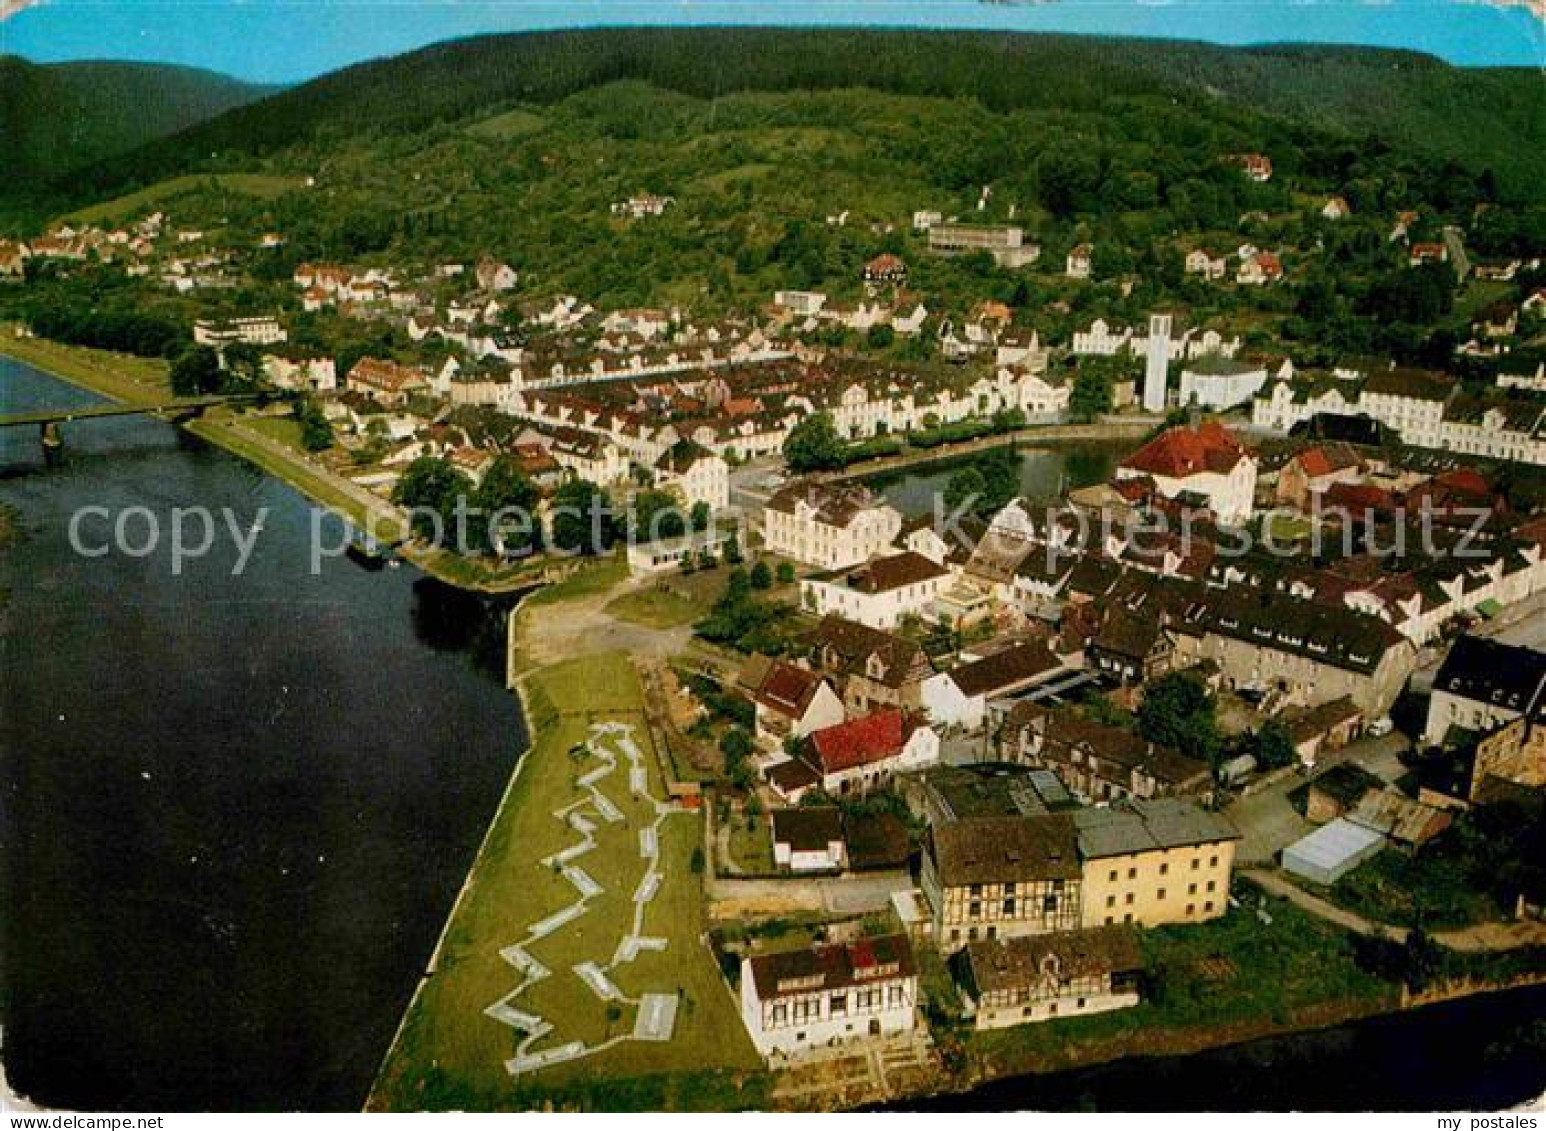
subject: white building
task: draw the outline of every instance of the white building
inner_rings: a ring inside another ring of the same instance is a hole
[[[655,464],[654,477],[656,487],[679,494],[688,508],[702,502],[716,513],[729,505],[729,465],[723,458],[691,441],[681,441],[668,450]]]
[[[1485,638],[1466,635],[1455,641],[1434,679],[1423,737],[1426,744],[1442,744],[1453,728],[1480,735],[1528,713],[1533,719],[1546,704],[1546,653]]]
[[[287,334],[274,316],[255,316],[220,320],[197,320],[194,324],[194,339],[197,344],[218,347],[239,343],[254,345],[269,345],[286,342]]]
[[[1152,414],[1163,414],[1167,408],[1169,348],[1169,341],[1172,325],[1172,317],[1167,314],[1151,314],[1143,391],[1143,406],[1145,411]]]
[[[291,358],[270,354],[263,358],[264,377],[277,387],[292,390],[331,391],[337,388],[336,364],[332,358]]]
[[[889,548],[900,533],[902,521],[900,513],[861,487],[831,485],[801,481],[782,488],[770,498],[763,511],[763,536],[767,550],[807,565],[826,570],[848,569]]]
[[[1032,641],[1011,646],[931,676],[923,682],[920,691],[923,708],[929,719],[937,726],[959,728],[970,733],[981,729],[987,717],[989,701],[1014,694],[1056,677],[1066,666],[1042,641]]]
[[[910,1032],[915,1028],[919,981],[911,947],[905,935],[897,934],[742,958],[740,983],[742,1019],[754,1044],[765,1058],[786,1057],[851,1040]]]
[[[1169,429],[1117,465],[1117,480],[1149,478],[1161,495],[1171,499],[1186,495],[1202,500],[1223,524],[1243,523],[1252,514],[1257,475],[1257,461],[1229,431],[1215,421],[1206,421],[1196,429],[1181,427]]]
[[[627,545],[627,557],[631,576],[637,577],[681,568],[683,561],[689,558],[696,560],[706,551],[718,556],[730,535],[716,530],[694,532],[680,537]]]
[[[920,719],[906,717],[897,708],[884,708],[871,714],[811,732],[809,760],[820,777],[821,788],[833,797],[861,794],[886,786],[896,774],[926,769],[938,763],[940,746],[938,734]]]
[[[1194,404],[1207,408],[1224,411],[1246,403],[1257,394],[1267,381],[1267,369],[1261,364],[1214,356],[1187,363],[1181,374],[1178,402],[1183,406]]]
[[[773,810],[771,814],[771,837],[775,865],[797,873],[829,872],[842,871],[847,859],[841,812],[836,806],[809,806],[796,808]]]
[[[873,628],[888,630],[897,628],[906,616],[923,616],[952,582],[950,569],[910,550],[888,556],[875,558],[847,574],[827,579],[812,577],[801,581],[802,603],[806,610],[821,615],[835,613]]]

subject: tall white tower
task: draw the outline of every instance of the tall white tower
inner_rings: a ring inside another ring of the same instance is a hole
[[[1172,327],[1172,316],[1168,314],[1155,314],[1150,316],[1145,377],[1143,392],[1143,405],[1146,412],[1162,415],[1166,410],[1170,335]]]

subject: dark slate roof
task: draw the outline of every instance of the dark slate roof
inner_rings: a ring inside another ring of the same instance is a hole
[[[1434,690],[1524,713],[1539,698],[1546,682],[1546,654],[1527,647],[1510,645],[1486,638],[1466,635],[1459,637],[1454,643],[1435,677]]]
[[[825,851],[831,843],[844,841],[840,809],[834,806],[816,806],[772,810],[771,816],[773,840],[775,844],[789,844],[792,851]]]
[[[1057,976],[1061,979],[1104,976],[1142,970],[1144,961],[1135,930],[1129,926],[1111,925],[1092,929],[968,942],[967,956],[972,982],[981,994],[1030,988],[1044,979],[1044,965],[1055,959]]]
[[[934,830],[933,844],[936,867],[941,883],[947,886],[1079,878],[1081,869],[1073,819],[1061,813],[1021,817],[993,817],[947,824]]]
[[[1062,667],[1062,662],[1042,640],[1014,645],[952,670],[949,677],[966,696],[991,695],[1013,691],[1047,673]]]

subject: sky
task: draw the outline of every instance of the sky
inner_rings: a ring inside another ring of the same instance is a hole
[[[1464,65],[1546,65],[1546,0],[1030,0],[438,0],[0,0],[0,51],[41,62],[81,59],[115,59],[177,63],[207,68],[261,83],[293,83],[362,60],[400,53],[437,41],[486,32],[606,25],[770,24],[971,27],[1198,39],[1227,44],[1306,41],[1412,48]]]

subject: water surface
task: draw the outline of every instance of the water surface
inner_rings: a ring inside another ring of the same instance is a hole
[[[33,430],[0,430],[0,501],[18,514],[22,538],[0,554],[0,672],[0,864],[6,1073],[13,1088],[43,1104],[90,1108],[359,1108],[526,737],[516,701],[501,688],[502,614],[405,568],[369,572],[341,557],[308,576],[309,504],[281,483],[161,421],[124,418],[67,425],[64,464],[46,468]],[[229,508],[245,531],[269,510],[243,577],[230,576],[238,552],[228,537],[174,578],[167,553],[82,559],[68,547],[67,517],[82,506],[147,507],[165,522],[172,507]],[[91,395],[0,358],[0,413],[91,403]]]

